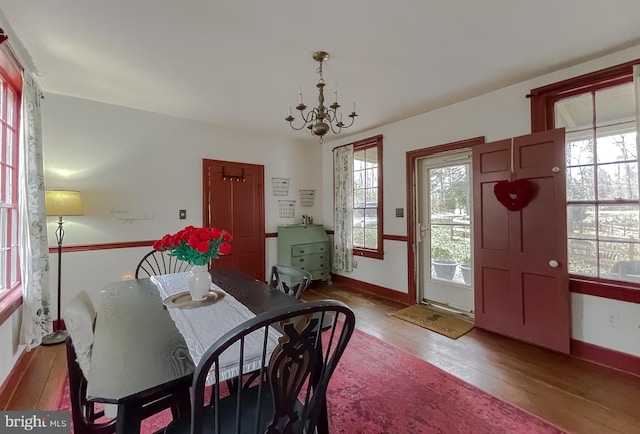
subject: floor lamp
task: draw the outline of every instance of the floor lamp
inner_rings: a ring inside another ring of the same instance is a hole
[[[57,286],[57,320],[54,324],[54,332],[42,338],[42,345],[53,345],[61,343],[65,341],[68,335],[67,331],[62,329],[61,318],[61,276],[62,246],[64,237],[63,216],[74,216],[83,215],[83,208],[80,194],[78,191],[56,190],[48,190],[45,192],[46,216],[59,216],[58,225],[55,233],[57,244],[58,263]]]

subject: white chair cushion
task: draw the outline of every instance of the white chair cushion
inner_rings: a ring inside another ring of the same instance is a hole
[[[94,335],[93,330],[96,312],[90,297],[86,291],[82,290],[71,299],[64,312],[63,316],[66,328],[72,340],[77,357],[77,361],[86,379],[87,378],[90,366],[92,346]]]

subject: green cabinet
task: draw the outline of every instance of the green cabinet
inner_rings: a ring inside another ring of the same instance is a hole
[[[278,227],[278,263],[284,265],[290,265],[294,267],[308,271],[312,276],[313,280],[323,280],[330,281],[331,260],[330,259],[330,241],[323,226],[315,224],[296,224],[294,225],[283,225]]]

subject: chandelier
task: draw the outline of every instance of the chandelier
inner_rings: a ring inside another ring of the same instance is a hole
[[[291,106],[288,107],[288,116],[284,119],[288,121],[292,129],[299,130],[306,127],[310,130],[312,135],[320,137],[320,143],[323,143],[323,136],[331,130],[335,134],[339,134],[343,128],[348,128],[353,124],[356,116],[355,107],[355,101],[353,104],[353,111],[347,116],[352,119],[348,125],[343,122],[342,113],[337,111],[341,106],[338,102],[337,90],[333,92],[334,96],[334,102],[328,107],[324,107],[324,89],[325,85],[323,73],[323,62],[329,60],[329,53],[324,51],[318,51],[313,54],[313,59],[320,64],[317,70],[320,77],[316,85],[318,89],[318,106],[311,109],[305,114],[307,107],[303,102],[302,91],[299,92],[299,103],[295,108],[299,111],[302,118],[303,124],[298,127],[292,123],[295,119],[292,115]]]

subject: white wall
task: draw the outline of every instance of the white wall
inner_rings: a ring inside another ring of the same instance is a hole
[[[24,345],[19,344],[19,334],[22,309],[18,309],[4,322],[0,326],[0,387],[8,376],[24,349]]]
[[[395,208],[406,208],[405,153],[409,151],[483,135],[489,141],[530,133],[529,100],[524,97],[533,88],[638,58],[640,45],[593,61],[508,87],[482,96],[356,135],[319,145],[306,145],[250,132],[231,130],[201,123],[63,96],[48,94],[42,104],[46,187],[81,190],[85,206],[85,217],[67,217],[65,245],[134,241],[156,239],[185,225],[201,223],[201,160],[207,158],[265,165],[265,198],[266,232],[276,232],[278,224],[299,222],[301,214],[312,214],[316,222],[332,229],[332,147],[379,134],[384,134],[384,171],[385,234],[406,235],[406,218],[395,218]],[[640,357],[640,305],[572,294],[573,338]],[[146,248],[68,253],[63,256],[63,302],[80,289],[86,289],[94,295],[105,283],[129,277]],[[384,241],[385,257],[382,261],[358,257],[358,268],[348,277],[408,293],[406,243],[396,241]],[[277,199],[271,193],[270,177],[291,177],[289,198],[298,200],[297,189],[316,188],[317,197],[314,208],[296,208],[296,219],[278,218]],[[17,311],[0,329],[0,383],[4,380],[19,354],[17,325],[19,316]],[[266,266],[276,260],[276,239],[266,240]],[[56,304],[56,279],[57,259],[54,253],[51,263],[52,305]],[[55,218],[49,218],[49,245],[54,246]],[[619,315],[619,327],[608,326],[610,313]],[[178,209],[187,209],[188,220],[177,220]],[[322,167],[311,163],[322,160]]]
[[[190,224],[198,226],[202,223],[202,162],[203,158],[265,165],[265,223],[267,232],[275,232],[279,224],[300,222],[302,213],[319,216],[322,200],[319,165],[300,163],[320,160],[321,146],[295,143],[276,137],[270,137],[142,111],[57,95],[47,94],[42,106],[45,176],[46,188],[74,189],[81,191],[85,210],[84,216],[66,218],[64,245],[153,240]],[[67,253],[63,254],[63,313],[64,299],[81,289],[97,292],[105,283],[132,276],[138,260],[149,248],[136,248]],[[289,197],[272,196],[271,177],[290,177]],[[292,219],[281,219],[278,212],[278,199],[296,199],[296,216]],[[300,208],[298,189],[317,189],[315,207]],[[267,266],[275,261],[275,243],[271,238],[267,243]],[[55,217],[49,219],[49,244],[54,245]],[[178,220],[178,209],[187,209],[187,220]],[[51,273],[52,293],[57,289],[56,273]],[[51,270],[57,270],[57,256],[51,255]]]
[[[323,147],[323,187],[325,199],[323,210],[324,222],[332,223],[332,151],[334,147],[379,134],[383,134],[384,234],[407,236],[406,218],[395,218],[395,208],[404,208],[406,213],[406,152],[485,135],[487,142],[530,133],[530,100],[524,97],[531,89],[628,61],[640,58],[640,45],[632,48],[582,64],[508,87],[459,103],[374,129],[360,134],[325,143]],[[640,357],[640,305],[576,294],[572,294],[573,337],[581,341],[635,355]],[[351,273],[339,273],[348,277],[408,293],[406,243],[395,241],[384,241],[385,256],[383,261],[369,258],[357,257],[358,267]],[[619,315],[619,327],[608,326],[609,314]]]

